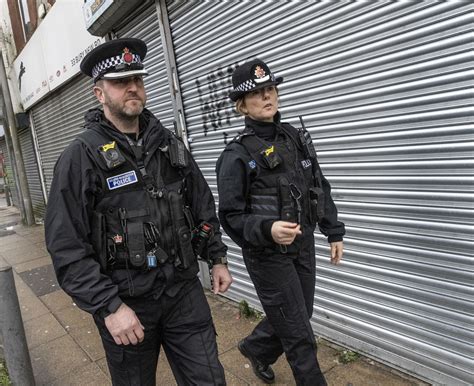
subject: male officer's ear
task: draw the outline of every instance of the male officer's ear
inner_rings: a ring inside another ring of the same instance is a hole
[[[105,101],[103,89],[100,86],[99,81],[94,85],[93,90],[94,94],[100,103],[103,104]]]

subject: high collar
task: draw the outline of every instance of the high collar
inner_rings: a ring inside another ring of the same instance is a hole
[[[85,123],[86,129],[98,130],[103,132],[105,131],[112,139],[120,141],[126,141],[125,134],[119,131],[106,117],[102,109],[97,108],[86,111],[85,118]],[[161,142],[164,138],[159,134],[161,125],[154,115],[147,109],[144,109],[139,118],[139,136],[144,138],[146,142],[148,137],[153,136],[157,142]]]
[[[266,140],[273,141],[276,137],[279,132],[279,125],[281,116],[279,112],[277,112],[274,117],[273,122],[269,122],[259,121],[253,119],[246,115],[245,119],[246,129],[249,130],[249,129],[259,137]]]

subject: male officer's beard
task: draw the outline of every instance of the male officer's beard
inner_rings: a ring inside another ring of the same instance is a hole
[[[111,114],[123,121],[134,121],[142,112],[144,108],[146,100],[142,101],[137,95],[130,95],[130,98],[134,96],[139,99],[140,99],[140,103],[136,103],[139,101],[137,99],[133,100],[136,102],[131,105],[126,102],[122,104],[114,102],[109,98],[107,94],[104,94],[105,100],[105,104],[108,108]]]

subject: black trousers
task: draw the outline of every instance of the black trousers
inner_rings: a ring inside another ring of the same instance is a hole
[[[325,384],[316,355],[316,345],[310,319],[313,312],[313,308],[315,285],[315,262],[314,239],[311,233],[311,237],[305,237],[300,255],[294,259],[283,254],[276,254],[271,256],[257,255],[244,250],[244,260],[266,315],[244,342],[246,348],[258,358],[263,364],[273,364],[284,351],[298,385],[321,385]]]
[[[218,359],[218,353],[216,341],[216,335],[208,303],[200,282],[197,278],[185,286],[176,296],[172,297],[163,294],[157,299],[125,299],[126,304],[134,310],[144,327],[145,336],[144,341],[136,345],[117,345],[108,331],[103,320],[99,316],[95,318],[103,343],[109,368],[114,386],[156,386],[156,372],[159,353],[162,345],[167,357],[178,385],[226,385],[224,371]]]

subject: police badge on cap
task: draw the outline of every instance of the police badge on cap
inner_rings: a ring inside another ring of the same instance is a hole
[[[122,38],[105,42],[88,53],[81,63],[80,68],[83,73],[93,78],[94,83],[101,79],[115,79],[128,77],[136,75],[149,75],[142,64],[147,52],[147,47],[144,41],[134,38]]]
[[[234,89],[230,92],[229,96],[231,100],[236,101],[242,97],[247,93],[264,87],[278,85],[283,81],[283,77],[275,77],[266,64],[261,59],[254,59],[238,67],[234,72],[232,76],[232,81]]]

